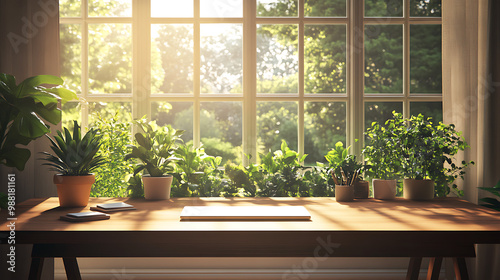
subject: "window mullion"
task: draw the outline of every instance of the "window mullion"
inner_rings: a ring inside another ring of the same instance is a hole
[[[88,15],[88,5],[87,0],[82,0],[81,7],[81,16],[83,20],[81,22],[81,32],[82,36],[81,49],[81,68],[81,96],[84,100],[87,98],[89,89],[89,81],[88,64],[89,60],[88,55],[88,21],[87,23]],[[81,127],[85,128],[88,127],[89,117],[89,110],[87,102],[81,102]]]
[[[252,1],[244,1],[243,11],[244,15],[243,24],[243,107],[243,133],[242,137],[243,153],[246,154],[253,155],[253,160],[255,161],[257,153],[257,124],[256,119],[257,115],[256,92],[256,67],[256,42],[257,38],[256,31],[256,0]],[[243,155],[243,164],[249,164],[248,160]]]
[[[348,48],[350,61],[349,79],[349,99],[347,117],[348,126],[347,137],[347,145],[352,146],[352,152],[356,155],[360,156],[363,145],[364,119],[364,102],[363,98],[364,94],[364,20],[364,1],[359,5],[359,1],[350,0],[348,6],[349,10],[348,39],[349,37]],[[355,139],[360,139],[356,143]]]
[[[305,30],[304,21],[304,0],[299,0],[298,3],[299,15],[298,38],[298,67],[299,65],[298,74],[298,92],[299,96],[298,105],[298,150],[299,154],[303,155],[305,150],[304,145],[305,142],[304,137],[305,132],[304,117],[305,112],[304,95],[304,82],[305,84],[304,75],[305,71],[304,68],[305,63],[304,40],[304,28]]]
[[[410,104],[409,100],[410,94],[410,20],[409,22],[410,14],[410,0],[404,0],[404,20],[405,18],[403,29],[404,34],[403,35],[403,79],[403,93],[405,97],[403,104],[403,117],[408,118],[410,114]]]
[[[149,1],[133,0],[133,20],[132,27],[133,49],[133,58],[132,69],[133,67],[132,88],[132,110],[133,118],[138,119],[145,115],[150,118],[151,107],[149,99],[151,91],[151,40],[150,9],[150,5]]]
[[[194,98],[193,105],[193,145],[196,147],[200,146],[201,142],[200,127],[200,99],[199,101],[201,86],[201,69],[200,71],[201,63],[201,37],[200,14],[200,0],[194,0],[194,15],[193,38],[194,49],[193,52],[193,67],[194,65],[193,74],[194,77],[193,82],[193,94]]]

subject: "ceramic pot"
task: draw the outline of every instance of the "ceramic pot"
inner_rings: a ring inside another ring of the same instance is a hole
[[[375,199],[388,200],[390,200],[395,199],[397,190],[396,180],[391,180],[373,179],[372,181],[373,193]]]
[[[173,178],[171,175],[168,175],[160,177],[152,177],[149,175],[143,175],[142,177],[144,188],[145,199],[152,200],[161,200],[170,199],[171,186]]]
[[[335,197],[337,202],[350,202],[354,200],[354,188],[353,186],[345,185],[336,185],[335,188]]]
[[[434,199],[434,181],[426,179],[424,180],[408,179],[404,179],[403,184],[403,194],[405,199],[412,200],[430,200]]]
[[[364,181],[356,181],[354,184],[354,198],[359,199],[367,199],[369,196],[369,183],[370,182],[362,180]]]
[[[92,186],[95,181],[95,174],[75,176],[69,176],[60,174],[56,174],[53,178],[53,182],[57,187],[59,202],[61,207],[83,207],[87,206],[89,199],[90,193]]]

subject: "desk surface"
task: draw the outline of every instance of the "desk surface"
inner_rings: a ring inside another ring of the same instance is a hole
[[[346,203],[337,203],[334,198],[177,198],[161,201],[146,201],[142,199],[91,198],[88,206],[83,208],[58,208],[58,198],[52,197],[44,199],[32,199],[17,205],[16,237],[18,243],[101,243],[133,241],[169,243],[171,245],[191,243],[194,239],[205,239],[198,244],[205,242],[215,242],[220,244],[245,243],[251,248],[252,244],[264,244],[273,245],[277,243],[296,244],[298,240],[311,239],[308,249],[317,244],[318,235],[326,239],[331,237],[340,242],[354,241],[371,246],[377,243],[381,246],[396,241],[411,243],[413,239],[432,245],[445,239],[450,245],[484,243],[500,243],[500,213],[459,199],[436,199],[430,202],[418,202],[399,199],[392,201],[385,201],[369,199]],[[311,221],[180,221],[180,214],[184,206],[237,206],[264,205],[268,206],[289,205],[304,206],[311,215]],[[110,220],[75,223],[60,221],[58,217],[69,212],[88,211],[90,206],[100,203],[108,203],[122,201],[133,205],[137,210],[112,213]],[[0,233],[5,239],[7,211],[0,211]]]

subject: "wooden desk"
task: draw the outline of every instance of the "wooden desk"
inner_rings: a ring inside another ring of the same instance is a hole
[[[428,279],[437,279],[443,257],[454,257],[457,279],[468,279],[464,257],[474,257],[474,244],[500,244],[500,216],[498,212],[457,199],[437,199],[431,202],[415,202],[398,199],[394,201],[363,200],[347,203],[337,203],[334,198],[179,198],[162,201],[148,201],[137,199],[91,198],[88,207],[59,209],[57,198],[32,199],[16,206],[16,244],[33,244],[32,261],[30,279],[39,279],[44,257],[63,257],[68,279],[80,279],[76,257],[285,257],[410,257],[407,279],[417,279],[422,257],[431,257]],[[253,221],[181,222],[179,216],[184,206],[200,206],[204,205],[302,205],[311,213],[312,221],[257,222]],[[58,217],[69,212],[87,211],[89,207],[98,203],[118,202],[125,201],[135,206],[138,210],[113,213],[110,220],[75,223],[60,221]],[[6,210],[0,213],[0,242],[5,243],[7,235]]]

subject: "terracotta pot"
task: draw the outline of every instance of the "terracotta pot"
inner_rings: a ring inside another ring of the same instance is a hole
[[[430,200],[434,199],[434,181],[426,179],[424,180],[408,179],[404,179],[403,184],[403,194],[405,199],[414,200]]]
[[[369,183],[370,182],[362,180],[364,181],[356,181],[354,184],[354,198],[359,199],[367,199],[369,196]]]
[[[354,188],[353,186],[345,185],[336,185],[335,188],[335,197],[337,202],[350,202],[354,200]]]
[[[54,185],[56,183],[59,201],[61,207],[83,207],[87,206],[89,199],[90,193],[92,186],[95,181],[95,174],[76,176],[69,176],[60,174],[56,174],[53,178]]]
[[[397,190],[396,180],[391,180],[373,179],[372,181],[373,193],[375,199],[388,200],[390,200],[395,199]]]
[[[142,178],[144,186],[144,190],[145,198],[149,200],[161,200],[170,199],[171,186],[173,178],[171,175],[164,176],[160,177],[152,177],[149,175],[143,175]]]

